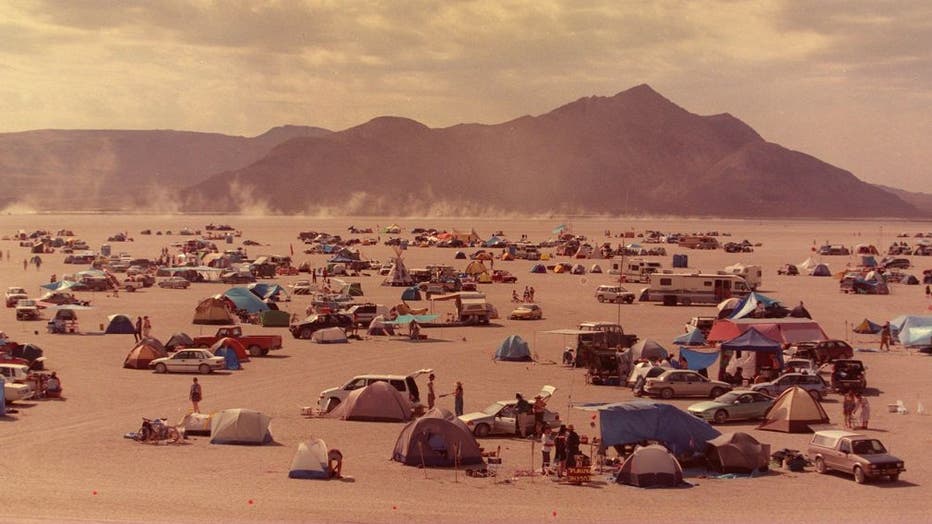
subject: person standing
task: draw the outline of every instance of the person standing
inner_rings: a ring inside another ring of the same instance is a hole
[[[861,394],[857,394],[856,398],[859,417],[859,429],[867,429],[868,427],[870,415],[870,405],[868,399]]]
[[[515,434],[522,438],[526,436],[525,432],[527,427],[527,424],[524,418],[531,412],[532,408],[531,404],[523,398],[523,397],[520,393],[516,393],[515,416]]]
[[[534,417],[534,426],[535,436],[539,436],[546,426],[544,422],[544,415],[546,408],[546,402],[541,395],[536,395],[535,400],[532,406],[532,410]]]
[[[853,421],[853,414],[857,407],[857,402],[852,391],[848,391],[844,394],[843,403],[843,409],[844,427],[847,429],[853,429],[854,426]]]
[[[463,385],[461,381],[457,381],[456,386],[453,393],[454,399],[454,412],[456,416],[463,416],[463,395],[464,391],[463,389]]]
[[[189,397],[192,403],[194,413],[199,413],[199,403],[202,399],[202,391],[201,386],[198,382],[197,377],[193,377],[193,382],[190,388]]]
[[[542,461],[541,470],[541,475],[547,475],[551,461],[551,453],[555,444],[555,436],[548,426],[544,425],[542,429],[541,444]]]
[[[143,338],[149,338],[150,336],[152,325],[151,327],[151,322],[148,316],[144,316],[143,319],[142,330],[142,334]]]
[[[575,426],[571,424],[567,426],[566,443],[566,456],[567,464],[571,467],[575,467],[576,465],[577,456],[581,454],[580,447],[580,437],[575,431]]]
[[[137,316],[134,329],[134,333],[135,341],[138,342],[142,339],[142,325],[143,321],[141,316]]]
[[[881,338],[879,350],[883,351],[890,351],[890,344],[891,334],[889,321],[885,322],[881,330]]]
[[[555,450],[554,461],[556,469],[557,478],[562,477],[565,466],[566,458],[566,433],[567,429],[565,425],[561,425],[558,430],[554,440],[555,442]]]
[[[428,409],[434,409],[436,397],[435,392],[435,374],[431,373],[428,380],[427,384],[428,390],[427,400],[428,404]]]
[[[534,302],[535,298],[535,290],[533,286],[528,287],[529,299],[530,302]]]

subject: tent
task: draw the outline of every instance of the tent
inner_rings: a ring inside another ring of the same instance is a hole
[[[872,322],[866,318],[864,318],[861,323],[854,327],[852,331],[859,334],[878,334],[882,329],[882,325]]]
[[[761,443],[749,434],[740,432],[724,434],[707,442],[706,457],[711,468],[722,473],[736,473],[749,474],[755,471],[765,471],[769,470],[770,450],[770,445]]]
[[[546,273],[547,271],[546,266],[542,264],[538,263],[532,266],[530,270],[531,273]]]
[[[214,355],[224,357],[224,361],[225,369],[230,370],[237,370],[242,369],[241,362],[236,350],[228,346],[218,347],[214,352]]]
[[[183,347],[192,347],[194,344],[193,340],[188,334],[181,332],[173,334],[165,344],[166,349],[174,351],[176,348]]]
[[[330,480],[328,453],[328,448],[325,442],[319,438],[312,438],[307,441],[299,443],[297,451],[293,458],[288,476],[295,479],[309,479]]]
[[[757,429],[794,433],[811,432],[810,425],[817,424],[829,424],[829,417],[819,402],[804,389],[795,386],[786,390],[776,398],[772,405],[765,414],[764,419]]]
[[[370,323],[367,330],[367,335],[372,336],[386,336],[395,334],[394,333],[393,325],[389,330],[384,315],[376,315]]]
[[[236,308],[251,313],[260,313],[270,309],[269,305],[254,294],[248,288],[238,287],[233,287],[224,292],[224,296],[231,300]]]
[[[288,294],[287,290],[278,284],[257,282],[248,285],[247,289],[261,300],[278,300],[283,297],[288,299]]]
[[[782,343],[762,333],[756,327],[752,327],[738,336],[720,344],[720,349],[748,353],[739,358],[737,354],[729,361],[727,370],[732,373],[739,367],[746,369],[755,369],[763,362],[769,363],[776,359],[776,363],[771,366],[775,369],[782,369],[783,363]],[[767,356],[761,357],[761,353]]]
[[[666,359],[669,353],[664,347],[657,342],[651,339],[644,339],[635,343],[630,349],[632,361],[645,360],[655,361]]]
[[[493,359],[504,361],[532,361],[529,346],[519,335],[510,335],[503,340],[496,351]]]
[[[576,405],[579,409],[597,411],[599,415],[600,437],[604,446],[635,444],[644,441],[655,441],[660,442],[678,457],[704,451],[703,443],[720,435],[718,431],[706,422],[670,404],[645,400],[632,401],[609,404],[600,403]]]
[[[410,466],[441,467],[451,467],[457,465],[474,465],[483,463],[481,450],[473,434],[462,422],[458,424],[447,418],[445,413],[432,410],[422,417],[409,423],[403,428],[396,441],[391,460]]]
[[[721,319],[729,317],[741,303],[741,299],[737,297],[731,297],[719,302],[716,306],[717,314],[717,318]]]
[[[421,292],[417,286],[411,286],[404,290],[401,296],[401,301],[418,301],[422,300]]]
[[[467,255],[463,252],[461,251],[457,251],[454,256],[454,259],[467,259]]]
[[[288,312],[279,310],[268,310],[259,314],[260,322],[263,327],[289,327],[290,325],[291,316]]]
[[[682,467],[674,456],[665,447],[654,444],[637,448],[634,453],[626,459],[617,475],[616,482],[644,488],[653,487],[675,487],[683,482],[683,474]]]
[[[674,344],[682,346],[706,346],[706,339],[701,330],[695,327],[693,327],[690,331],[672,340]]]
[[[801,318],[812,319],[811,315],[801,302],[791,310],[788,317],[797,318]]]
[[[214,324],[225,325],[237,323],[237,319],[230,310],[229,306],[229,302],[220,296],[214,296],[203,299],[196,307],[192,323],[197,324]]]
[[[724,319],[716,320],[707,336],[707,341],[712,344],[732,339],[753,327],[767,337],[778,341],[784,344],[794,344],[800,342],[828,340],[827,336],[818,323],[809,319],[795,318],[784,318],[780,319],[740,319],[734,320]]]
[[[125,358],[123,367],[133,369],[148,369],[148,364],[152,361],[158,358],[166,357],[167,353],[158,341],[150,338],[146,338],[137,343],[130,351]]]
[[[827,264],[821,263],[812,267],[809,271],[809,276],[826,277],[831,276],[831,272]]]
[[[379,381],[359,389],[353,390],[342,403],[332,410],[329,416],[343,420],[371,421],[376,422],[402,422],[410,420],[412,408],[410,401],[400,392],[387,382]]]
[[[932,345],[932,316],[920,316],[906,315],[890,321],[891,326],[891,330],[896,329],[897,337],[901,344],[905,346],[925,346]]]
[[[787,316],[790,312],[779,301],[756,292],[752,292],[745,297],[736,305],[734,310],[728,318],[733,319],[738,319],[747,317],[768,318],[782,318]]]
[[[582,275],[586,273],[586,268],[581,264],[576,264],[571,267],[570,272],[571,274],[578,275]]]
[[[135,326],[132,320],[126,315],[120,314],[108,315],[108,323],[105,330],[105,334],[135,334]]]
[[[249,361],[249,354],[246,348],[236,338],[224,337],[215,342],[210,348],[211,352],[218,356],[223,356],[218,353],[219,348],[228,348],[233,351],[241,362]]]
[[[684,347],[679,347],[679,353],[680,357],[685,359],[687,363],[687,369],[699,371],[700,370],[709,368],[718,359],[720,352],[716,349],[709,349],[705,350],[691,349]]]
[[[331,327],[318,330],[313,333],[311,337],[312,341],[319,344],[342,343],[347,343],[348,341],[346,334],[340,327]]]
[[[398,286],[410,286],[416,283],[404,263],[404,259],[402,256],[403,247],[399,246],[393,246],[395,255],[392,259],[392,265],[386,278],[381,285]]]
[[[594,274],[599,273],[603,273],[603,270],[599,264],[593,264],[590,268],[589,272]]]
[[[211,419],[211,444],[263,445],[274,441],[269,429],[270,419],[267,415],[253,410],[238,408],[224,410],[214,414]]]
[[[488,270],[481,260],[476,259],[470,262],[466,267],[464,271],[467,275],[471,276],[476,277],[483,274],[488,274]]]

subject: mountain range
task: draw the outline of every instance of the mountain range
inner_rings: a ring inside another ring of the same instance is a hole
[[[767,141],[748,125],[728,114],[701,116],[686,111],[644,84],[608,97],[584,97],[540,116],[526,116],[496,125],[465,124],[433,129],[410,119],[384,116],[336,133],[313,127],[286,126],[252,138],[169,131],[41,131],[0,135],[0,176],[15,171],[21,187],[32,187],[76,205],[209,212],[260,212],[352,215],[410,215],[567,214],[716,216],[731,217],[919,217],[932,215],[932,206],[919,195],[865,183],[850,173],[811,156]],[[89,191],[66,184],[70,178],[95,181]]]

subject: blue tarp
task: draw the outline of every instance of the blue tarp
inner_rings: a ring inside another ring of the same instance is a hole
[[[779,353],[782,349],[781,342],[773,339],[763,334],[754,327],[751,327],[738,336],[727,341],[721,343],[720,347],[724,350],[745,350],[750,351],[773,352]]]
[[[687,360],[687,369],[698,371],[710,367],[719,357],[719,350],[709,350],[703,351],[690,349],[685,347],[680,347],[679,351],[679,355]]]
[[[732,314],[727,318],[734,319],[738,319],[743,318],[755,312],[758,308],[758,304],[762,304],[764,309],[769,309],[775,306],[780,306],[780,301],[755,292],[752,292],[741,300],[736,306]]]
[[[698,328],[693,327],[690,331],[674,339],[672,343],[682,346],[705,346],[707,342],[705,337]]]
[[[531,356],[528,344],[519,335],[511,335],[501,343],[496,351],[494,358],[495,360],[510,361],[529,361],[533,360]]]
[[[244,310],[250,313],[258,313],[269,310],[269,306],[248,289],[243,287],[234,287],[223,293],[228,298],[235,304],[236,308]]]
[[[230,370],[238,370],[242,369],[241,366],[240,361],[234,349],[226,346],[219,348],[214,352],[215,356],[223,356],[225,360],[225,369]]]
[[[280,293],[287,293],[283,287],[277,284],[261,283],[253,283],[248,286],[248,288],[251,292],[261,299],[269,299]]]
[[[647,440],[662,442],[674,455],[681,456],[703,452],[707,441],[719,437],[720,433],[706,422],[669,404],[645,400],[637,400],[626,402],[607,404],[590,404],[576,405],[577,408],[599,412],[602,444],[606,446],[632,444]]]
[[[63,280],[57,282],[45,284],[39,287],[52,291],[64,291],[69,289],[77,283],[69,280]]]
[[[411,286],[404,290],[401,296],[401,300],[406,301],[417,301],[422,300],[421,293],[417,286]]]
[[[440,316],[435,314],[427,315],[400,315],[391,321],[385,321],[385,324],[403,325],[407,325],[413,320],[421,324],[425,323],[429,323],[437,319]]]

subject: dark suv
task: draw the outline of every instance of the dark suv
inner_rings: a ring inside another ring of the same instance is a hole
[[[345,330],[351,330],[354,326],[353,318],[345,314],[339,313],[327,313],[325,314],[314,314],[309,316],[302,321],[289,327],[290,331],[295,338],[306,339],[310,339],[314,332],[323,329],[333,327],[339,327]]]
[[[858,392],[863,391],[866,387],[866,369],[860,360],[844,359],[839,359],[834,362],[834,366],[831,378],[831,388],[837,392],[842,392],[853,391]]]
[[[820,365],[825,363],[832,362],[838,359],[849,359],[853,358],[853,349],[847,342],[840,340],[823,340],[825,341],[802,342],[797,345],[795,350],[793,356],[799,358],[808,358]]]

